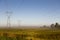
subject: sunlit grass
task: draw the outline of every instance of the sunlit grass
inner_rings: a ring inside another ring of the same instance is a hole
[[[52,30],[53,29],[43,29],[45,30],[39,29],[0,29],[0,40],[60,40],[60,30],[56,29]]]

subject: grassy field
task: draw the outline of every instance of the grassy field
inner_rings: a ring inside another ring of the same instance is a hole
[[[0,40],[60,40],[60,30],[56,29],[43,29],[37,28],[39,29],[0,29]]]

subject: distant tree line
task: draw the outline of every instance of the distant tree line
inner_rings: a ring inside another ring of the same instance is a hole
[[[51,24],[51,28],[60,28],[60,24],[58,23],[54,23],[56,24]]]

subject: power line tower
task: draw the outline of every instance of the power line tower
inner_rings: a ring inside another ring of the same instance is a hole
[[[10,20],[12,13],[9,9],[8,6],[9,8],[8,4],[9,6],[8,1],[9,0],[5,0],[6,11],[5,15],[6,13],[7,19],[7,27],[11,27],[11,22],[10,24],[11,21]]]
[[[22,26],[21,25],[21,20],[18,20],[18,27]]]
[[[11,27],[11,22],[10,24],[11,21],[10,20],[12,13],[13,12],[8,10],[12,8],[9,8],[10,6],[8,2],[10,0],[4,0],[7,11],[6,10],[7,20],[7,27]],[[25,0],[21,0],[22,1],[21,5],[22,7],[22,5],[24,1]],[[20,22],[19,20],[19,24],[20,26]],[[20,0],[19,0],[19,1],[20,1]]]
[[[13,12],[6,11],[7,21],[7,27],[11,27],[11,22],[10,24],[11,21],[10,20],[12,13]]]

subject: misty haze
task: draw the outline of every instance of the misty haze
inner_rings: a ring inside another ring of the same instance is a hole
[[[60,0],[0,0],[0,40],[60,40]]]

